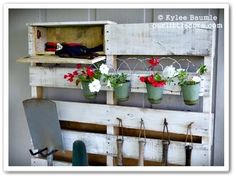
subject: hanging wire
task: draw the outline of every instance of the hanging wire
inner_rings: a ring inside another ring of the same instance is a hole
[[[146,144],[146,131],[143,119],[141,118],[140,124],[139,135],[139,140],[141,140],[142,132],[143,132],[144,143]]]
[[[187,129],[186,136],[185,145],[187,145],[188,141],[188,136],[190,136],[190,142],[192,147],[193,143],[193,140],[192,133],[191,129],[194,122],[190,122],[192,123],[188,124]]]
[[[166,131],[167,139],[168,142],[170,143],[170,135],[168,129],[168,122],[166,121],[166,117],[164,120],[163,132],[162,135],[162,140],[165,140],[166,140],[166,139],[164,139],[165,137],[164,138],[165,133],[165,129]]]
[[[115,118],[119,121],[118,125],[119,129],[119,134],[117,136],[117,140],[120,139],[119,136],[121,132],[121,139],[124,140],[123,130],[123,126],[122,119],[118,118]]]

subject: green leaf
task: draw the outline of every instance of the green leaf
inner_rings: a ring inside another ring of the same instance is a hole
[[[109,80],[111,84],[112,87],[115,88],[119,87],[119,86],[127,81],[127,75],[123,73],[119,74],[113,74],[107,75],[105,76],[105,80],[107,81]]]
[[[157,81],[162,81],[162,76],[161,78],[160,74],[156,73],[154,76],[154,79]]]
[[[206,65],[202,64],[201,64],[196,72],[197,74],[202,75],[207,72],[207,68]]]

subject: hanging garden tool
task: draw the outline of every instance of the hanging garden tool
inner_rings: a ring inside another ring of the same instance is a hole
[[[139,138],[139,158],[138,165],[140,166],[144,166],[144,150],[146,142],[146,136],[145,127],[143,119],[142,118],[140,123]],[[143,131],[143,138],[141,138],[142,133]]]
[[[123,133],[123,128],[122,119],[118,118],[117,118],[119,122],[119,135],[117,135],[117,165],[119,166],[123,166],[123,140],[124,142]],[[121,132],[121,136],[119,136],[120,134]]]
[[[193,141],[191,129],[192,125],[194,122],[192,122],[187,126],[187,130],[185,144],[185,149],[186,157],[185,166],[191,166],[191,155],[193,147]],[[190,136],[190,144],[188,144],[188,136]]]
[[[164,120],[164,124],[162,138],[162,158],[161,165],[163,166],[167,166],[168,164],[168,150],[170,142],[170,138],[168,128],[168,124],[166,120],[166,117]],[[164,137],[165,133],[165,129],[166,131],[167,136],[166,138]]]
[[[63,146],[61,130],[56,107],[56,103],[50,100],[46,99],[38,99],[34,98],[32,99],[24,100],[23,103],[25,113],[29,129],[31,136],[33,142],[34,148],[38,150],[37,152],[33,152],[33,150],[29,149],[31,156],[39,155],[45,158],[47,158],[47,165],[49,166],[53,166],[53,159],[54,153],[58,151],[59,150],[63,150]]]

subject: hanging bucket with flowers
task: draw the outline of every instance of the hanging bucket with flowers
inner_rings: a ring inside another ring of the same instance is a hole
[[[119,74],[112,74],[106,75],[105,81],[106,79],[107,83],[107,86],[113,88],[115,92],[115,95],[117,102],[123,102],[128,100],[129,98],[130,85],[131,85],[129,80],[127,80],[127,75],[123,73]]]
[[[187,105],[195,105],[199,102],[200,84],[201,80],[200,76],[204,74],[207,70],[206,66],[204,65],[200,65],[200,66],[194,75],[190,75],[186,70],[183,70],[179,71],[178,75],[179,83],[180,87],[181,85],[181,90],[183,95],[184,103]]]
[[[148,99],[151,104],[159,104],[161,102],[162,98],[163,91],[164,89],[165,84],[166,86],[166,81],[162,78],[160,74],[156,73],[149,76],[141,76],[140,79],[141,82],[145,82],[146,84]]]
[[[101,88],[100,79],[101,75],[102,75],[101,71],[95,68],[93,68],[90,66],[86,67],[82,67],[81,64],[77,64],[76,68],[77,68],[76,70],[71,73],[64,75],[64,79],[66,79],[70,82],[76,81],[76,85],[77,87],[80,82],[83,90],[83,94],[86,99],[91,100],[96,98],[97,94]]]
[[[163,91],[166,84],[166,80],[165,79],[161,74],[157,72],[152,72],[154,73],[148,76],[142,76],[140,77],[140,81],[146,83],[146,87],[147,91],[148,99],[151,104],[158,104],[161,102],[162,98]],[[149,65],[149,70],[154,71],[154,67],[156,67],[159,63],[159,58],[157,57],[152,57],[146,62],[148,62],[150,66]]]

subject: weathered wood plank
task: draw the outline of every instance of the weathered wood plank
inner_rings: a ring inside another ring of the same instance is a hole
[[[37,56],[30,56],[24,57],[17,59],[17,62],[26,63],[53,63],[70,64],[79,64],[77,63],[84,64],[93,64],[98,62],[101,61],[105,60],[106,57],[104,56],[100,56],[96,57],[93,59],[89,59],[71,58],[64,58],[53,55],[52,56],[48,55],[42,55],[44,56],[39,55]]]
[[[70,68],[59,68],[37,67],[30,67],[30,85],[33,86],[55,87],[66,88],[81,88],[80,86],[76,86],[75,83],[72,83],[67,81],[63,79],[64,74],[74,71]],[[125,71],[121,70],[118,72],[122,72],[127,74],[129,79],[131,80],[131,92],[143,93],[147,93],[145,84],[140,81],[139,78],[141,76],[150,74],[150,72],[146,71],[135,71],[135,73],[130,74],[130,71]],[[173,83],[170,85],[166,85],[164,92],[164,94],[181,95],[180,90],[181,90],[177,83]],[[208,96],[209,89],[207,88],[210,81],[208,76],[203,76],[203,81],[202,79],[201,85],[200,96]],[[112,91],[112,89],[107,87],[104,83],[101,90],[110,91]],[[113,95],[112,93],[108,93],[108,95]]]
[[[210,55],[211,51],[210,51],[212,44],[212,29],[205,26],[214,23],[209,21],[210,22],[180,22],[176,23],[170,22],[156,23],[134,24],[113,24],[105,26],[105,35],[106,45],[105,49],[107,55],[190,55],[205,56]],[[192,29],[191,26],[195,26]]]
[[[28,29],[28,54],[31,56],[35,55],[36,51],[35,50],[35,44],[36,46],[35,41],[35,27],[33,27],[29,26]]]
[[[47,34],[47,29],[43,27],[35,27],[36,32],[35,33],[36,36],[34,37],[35,39],[35,51],[36,53],[40,52],[44,52],[45,50],[45,45],[47,41],[48,43]],[[40,36],[38,39],[37,34],[38,32],[40,35]]]
[[[78,132],[72,131],[64,130],[62,131],[64,143],[64,148],[67,150],[72,150],[72,143],[76,140],[81,140],[85,142],[86,148],[88,153],[106,155],[109,153],[115,156],[117,155],[116,144],[116,136],[114,135],[95,134],[91,133]],[[179,142],[171,141],[169,148],[168,162],[172,164],[185,165],[185,147],[184,149],[185,143],[183,142]],[[162,141],[157,139],[147,139],[145,150],[149,150],[144,152],[144,159],[147,160],[161,162],[162,153]],[[208,145],[198,144],[193,144],[194,148],[192,152],[192,165],[197,166],[203,166],[208,165],[208,158],[207,154],[208,150]],[[134,137],[126,137],[125,135],[124,140],[123,149],[124,157],[138,159],[138,138]],[[114,147],[107,147],[106,140],[108,136],[110,140],[110,144]],[[113,148],[109,151],[108,148]]]
[[[47,22],[31,23],[26,24],[29,26],[33,26],[50,27],[58,27],[62,26],[60,27],[67,26],[85,26],[102,25],[111,24],[115,24],[115,22],[109,21],[76,21],[78,22],[74,21],[68,22],[70,21],[66,22]]]
[[[140,118],[144,119],[145,126],[147,130],[162,131],[163,127],[163,121],[165,117],[169,124],[169,132],[173,132],[178,134],[186,134],[187,125],[191,122],[194,122],[192,129],[192,134],[198,136],[208,136],[209,122],[209,117],[208,113],[187,112],[179,111],[173,111],[152,109],[140,108],[132,107],[118,106],[98,104],[92,104],[69,102],[55,101],[57,105],[58,115],[60,120],[80,122],[87,123],[91,123],[104,125],[111,126],[118,126],[118,122],[116,118],[122,118],[124,127],[131,128],[139,129],[140,125]]]
[[[107,91],[106,94],[107,95],[106,99],[106,103],[112,105],[117,103],[117,101],[115,97],[115,93],[112,91]],[[111,67],[109,68],[117,69],[117,63],[116,56],[107,56],[107,58],[106,62],[107,66]],[[107,162],[107,166],[113,166],[114,164],[114,159],[113,155],[110,155],[108,151],[107,159],[106,164]],[[113,135],[117,134],[115,132],[115,127],[111,125],[108,125],[107,128],[107,134]],[[107,145],[111,147],[112,145],[110,144],[110,140],[108,137],[107,141]],[[109,149],[107,150],[109,150],[113,149],[111,148]]]
[[[31,160],[31,166],[47,166],[47,160],[45,159],[32,157]],[[54,160],[53,162],[53,166],[72,166],[72,163],[69,162],[59,161]]]
[[[46,28],[47,40],[47,41],[58,42],[62,43],[63,42],[76,42],[81,44],[89,48],[92,48],[103,44],[104,40],[104,32],[103,34],[104,29],[104,25],[99,25],[97,26],[66,26],[54,27]]]

